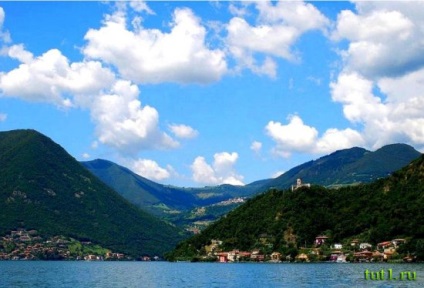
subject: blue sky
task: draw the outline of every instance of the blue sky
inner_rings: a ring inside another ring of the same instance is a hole
[[[201,186],[227,183],[241,185],[278,175],[295,166],[341,149],[358,146],[373,150],[390,143],[406,143],[424,152],[424,18],[424,1],[403,2],[389,1],[343,2],[261,1],[257,2],[181,1],[141,2],[0,2],[0,131],[33,128],[52,138],[78,160],[83,161],[99,158],[111,160],[157,182],[180,186]]]

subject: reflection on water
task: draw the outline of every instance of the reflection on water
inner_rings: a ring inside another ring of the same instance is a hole
[[[2,261],[0,265],[0,287],[350,287],[424,287],[424,264],[392,264],[388,263],[376,264],[340,264],[322,263],[300,264],[252,264],[248,263],[234,264],[210,263],[179,263],[157,262],[46,262]],[[387,280],[387,272],[391,268],[394,278],[398,278],[400,272],[407,271],[416,272],[418,280],[412,281]],[[384,271],[385,280],[365,280],[364,273],[365,269],[371,272]]]

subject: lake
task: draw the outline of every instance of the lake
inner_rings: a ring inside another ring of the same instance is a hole
[[[179,263],[157,262],[63,262],[43,261],[0,261],[0,287],[123,287],[283,287],[424,287],[424,264],[399,264],[381,263],[352,264],[320,263],[292,264],[264,264],[239,263],[235,264],[221,263]],[[390,270],[392,278],[400,279],[400,272],[416,272],[416,280],[408,280],[407,276],[413,276],[403,273],[404,280],[387,280]],[[367,275],[374,278],[382,276],[384,280],[365,280],[365,270],[375,273]]]

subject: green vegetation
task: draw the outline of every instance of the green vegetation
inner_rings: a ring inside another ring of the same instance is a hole
[[[246,251],[257,249],[277,251],[285,255],[298,253],[300,248],[306,246],[312,247],[316,236],[327,235],[332,243],[341,243],[349,245],[350,241],[355,238],[363,242],[377,243],[398,238],[408,239],[408,243],[398,251],[405,253],[412,251],[419,260],[424,260],[424,155],[403,169],[394,173],[389,178],[379,180],[370,184],[364,184],[336,189],[328,189],[319,186],[305,187],[294,190],[271,190],[248,201],[205,229],[202,233],[180,243],[173,252],[168,255],[168,259],[190,259],[205,255],[205,246],[209,245],[214,238],[222,241],[220,248],[224,251],[235,249]]]
[[[49,236],[62,235],[84,241],[89,241],[111,250],[137,257],[144,254],[155,255],[160,255],[169,250],[183,237],[178,229],[140,210],[125,200],[117,193],[95,177],[61,147],[45,136],[33,130],[17,130],[0,133],[0,202],[2,208],[0,214],[0,235],[18,228],[36,229],[43,235]]]
[[[307,182],[330,187],[342,187],[348,185],[371,182],[387,175],[399,169],[418,157],[420,153],[408,145],[402,144],[386,145],[373,153],[362,148],[354,148],[337,151],[329,155],[293,168],[276,179],[267,179],[254,182],[244,186],[223,185],[198,188],[184,188],[162,185],[149,180],[138,175],[125,168],[108,161],[100,159],[81,163],[89,170],[130,202],[144,210],[178,226],[186,228],[196,226],[194,222],[201,221],[212,222],[224,215],[237,205],[218,207],[213,204],[239,197],[251,197],[270,188],[281,189],[287,189],[299,178]],[[207,209],[204,215],[193,217],[191,211],[203,206]]]

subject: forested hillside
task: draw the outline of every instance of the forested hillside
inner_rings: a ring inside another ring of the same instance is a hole
[[[227,251],[232,249],[249,250],[261,247],[261,237],[267,234],[268,249],[285,253],[293,247],[312,246],[316,237],[320,235],[328,236],[332,243],[342,243],[347,244],[355,238],[363,242],[377,243],[397,238],[408,239],[407,246],[409,250],[418,253],[419,257],[424,257],[424,155],[406,167],[394,173],[389,177],[372,183],[335,189],[327,189],[319,186],[305,187],[294,190],[272,190],[258,196],[231,212],[225,217],[210,226],[201,233],[179,244],[173,253],[169,255],[170,259],[195,257],[204,254],[204,246],[210,244],[211,239],[218,239],[222,241],[222,249]]]

